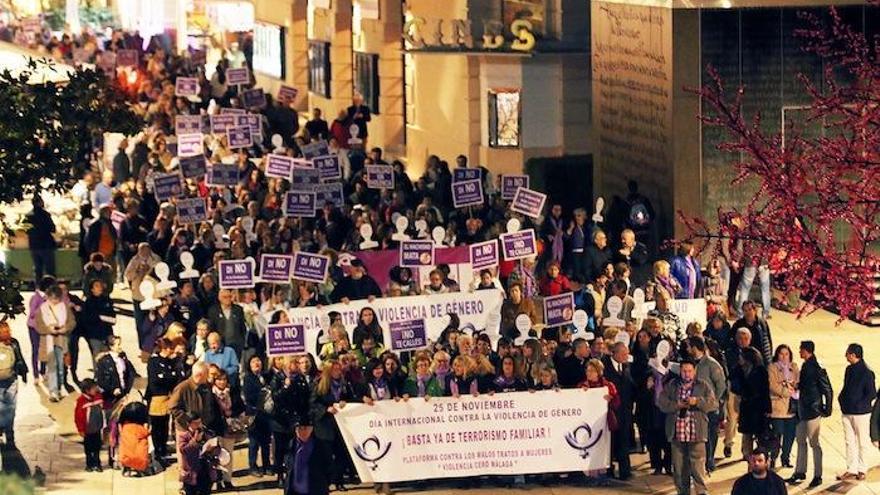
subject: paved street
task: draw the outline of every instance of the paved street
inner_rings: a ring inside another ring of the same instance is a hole
[[[147,478],[123,478],[120,472],[107,470],[102,473],[84,473],[84,455],[73,421],[74,394],[59,403],[49,403],[44,386],[30,382],[20,388],[16,425],[19,448],[31,471],[39,467],[46,475],[45,489],[48,493],[86,495],[109,494],[177,494],[177,471],[173,467],[162,474]],[[827,367],[836,393],[841,386],[845,360],[843,356],[847,343],[857,341],[865,346],[867,363],[872,364],[880,362],[880,357],[874,351],[880,343],[880,332],[851,323],[834,326],[836,316],[822,311],[799,322],[789,315],[776,312],[770,323],[775,343],[785,342],[794,347],[802,338],[811,338],[816,341],[818,358]],[[846,493],[854,495],[880,493],[880,472],[875,468],[869,472],[867,481],[860,483],[835,482],[835,475],[844,469],[844,445],[839,410],[835,414],[822,425],[822,439],[825,455],[825,483],[820,489],[809,491],[797,488],[789,493]],[[590,488],[591,493],[631,493],[668,495],[674,493],[670,477],[648,475],[645,456],[633,456],[637,472],[633,482],[616,484],[606,488]],[[551,486],[529,485],[519,490],[497,488],[493,485],[466,490],[449,483],[430,485],[430,489],[415,489],[408,486],[392,487],[396,493],[495,493],[501,491],[513,493],[554,494],[584,493],[584,486]],[[728,494],[733,480],[745,471],[745,463],[725,461],[711,479],[710,488],[714,494]],[[247,476],[234,478],[234,483],[240,491],[257,494],[281,493],[266,480]],[[130,356],[138,356],[132,318],[122,317],[117,326]],[[30,346],[24,318],[20,317],[13,323],[14,335],[21,343],[25,356],[29,356]],[[88,350],[83,346],[80,365],[81,377],[90,376],[90,364]],[[235,467],[240,470],[246,466],[246,450],[239,448],[235,453]],[[4,455],[4,469],[16,469],[14,458]],[[373,493],[372,486],[350,491],[354,494]],[[880,464],[880,454],[873,452],[870,464]],[[140,373],[145,374],[145,366],[135,358],[134,362]],[[787,468],[780,473],[785,477],[791,473]],[[120,292],[115,296],[122,297],[128,293]]]

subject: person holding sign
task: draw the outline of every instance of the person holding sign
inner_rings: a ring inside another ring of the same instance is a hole
[[[335,420],[334,415],[348,403],[360,402],[362,396],[355,385],[345,379],[340,361],[329,360],[324,362],[320,379],[313,389],[311,403],[311,416],[315,421],[315,436],[331,453],[333,459],[330,465],[330,480],[335,486],[337,491],[345,491],[344,480],[345,473],[354,473],[354,467]]]
[[[432,361],[428,354],[424,353],[419,353],[412,363],[415,373],[409,376],[406,381],[404,386],[403,395],[404,399],[411,397],[423,398],[427,401],[432,397],[439,397],[444,395],[444,387],[439,383],[438,379],[431,371],[432,365]]]
[[[522,314],[527,315],[532,323],[539,321],[539,316],[537,308],[532,299],[524,297],[522,284],[518,282],[514,282],[510,286],[507,299],[502,303],[501,312],[501,322],[500,329],[501,335],[513,340],[521,336],[521,332],[516,328],[515,323],[516,317]]]

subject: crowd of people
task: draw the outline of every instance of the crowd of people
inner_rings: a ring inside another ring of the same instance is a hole
[[[591,220],[583,207],[567,213],[552,197],[541,221],[512,213],[500,194],[499,177],[458,155],[453,165],[431,155],[421,176],[412,178],[402,160],[392,160],[395,189],[369,189],[364,166],[387,163],[381,148],[350,145],[368,140],[370,111],[358,97],[329,124],[316,108],[303,127],[292,102],[266,96],[267,106],[259,111],[262,138],[248,148],[230,149],[225,136],[204,134],[205,157],[210,163],[235,162],[240,176],[236,186],[209,186],[204,180],[187,179],[183,196],[207,198],[208,219],[191,225],[179,221],[174,200],[158,201],[153,176],[180,169],[173,149],[176,116],[215,113],[224,108],[243,108],[239,87],[226,84],[226,70],[249,63],[235,52],[218,62],[210,78],[190,54],[176,55],[157,38],[146,44],[138,36],[117,31],[107,40],[86,32],[44,39],[44,47],[59,59],[72,60],[74,50],[87,50],[91,62],[103,51],[134,49],[140,54],[136,86],[126,86],[145,125],[142,134],[123,140],[112,160],[98,161],[75,189],[82,206],[80,253],[85,267],[80,286],[54,277],[52,221],[37,196],[30,235],[38,281],[27,311],[32,353],[28,362],[6,324],[0,324],[0,421],[7,446],[13,444],[16,385],[31,369],[56,403],[79,391],[74,410],[89,472],[121,467],[128,476],[146,476],[178,462],[182,493],[198,495],[233,488],[233,446],[246,442],[249,474],[274,477],[287,494],[318,494],[359,481],[333,416],[347,404],[564,388],[606,388],[613,463],[607,472],[592,472],[576,483],[599,484],[632,478],[631,454],[647,451],[654,475],[672,474],[678,494],[708,493],[707,480],[719,457],[749,459],[751,471],[734,485],[734,494],[786,493],[776,469],[795,467],[787,481],[797,484],[806,478],[808,446],[813,455],[812,487],[822,483],[821,421],[832,413],[833,391],[811,340],[800,342],[797,357],[787,344],[774,345],[769,322],[771,264],[782,255],[731,236],[718,259],[702,267],[694,245],[682,242],[667,260],[644,240],[657,214],[633,181],[616,225]],[[288,322],[288,310],[358,300],[494,289],[504,292],[499,336],[461,325],[454,314],[442,336],[422,350],[402,356],[388,349],[377,313],[367,306],[353,327],[331,312],[328,334],[305,354],[268,358],[266,351],[266,325]],[[409,267],[394,267],[381,287],[357,257],[344,267],[336,263],[342,253],[357,254],[363,241],[361,226],[371,225],[378,250],[396,248],[394,219],[407,218],[406,235],[416,238],[442,226],[445,246],[463,246],[497,238],[513,216],[538,233],[540,249],[535,257],[481,270],[469,286],[458,285],[444,265],[432,270],[425,285]],[[270,151],[301,157],[303,145],[324,139],[341,162],[343,202],[327,201],[313,219],[283,215],[283,198],[290,181],[265,175],[265,158]],[[880,413],[872,418],[877,390],[860,345],[847,349],[849,366],[839,400],[846,428],[848,469],[840,479],[863,480],[868,469],[864,460],[872,439],[880,441]],[[220,289],[217,266],[222,260],[297,252],[325,253],[333,260],[326,283],[257,284],[253,289]],[[574,292],[575,308],[587,312],[589,340],[569,326],[543,326],[540,298]],[[483,206],[454,209],[451,188],[456,168],[477,168],[487,200]],[[132,302],[140,356],[127,356],[116,328],[118,313],[110,294],[118,287]],[[674,299],[707,299],[706,322],[685,322],[672,310]],[[162,280],[155,267],[166,264],[177,287],[143,295],[141,282]],[[199,78],[198,98],[175,97],[176,77]],[[94,376],[83,378],[78,356],[83,338],[92,357]],[[143,401],[137,395],[135,360],[147,363]],[[643,316],[633,295],[639,288],[653,307]],[[748,298],[755,277],[761,282],[761,305]],[[534,327],[525,336],[514,321],[527,314]],[[615,295],[623,307],[613,315],[606,304]],[[190,267],[200,274],[193,279],[177,275]],[[283,139],[283,152],[270,143],[276,133]],[[154,308],[144,304],[151,296],[160,300]],[[737,433],[742,451],[732,452]],[[114,225],[113,211],[125,214]]]

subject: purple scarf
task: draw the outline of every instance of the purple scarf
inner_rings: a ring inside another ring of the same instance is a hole
[[[550,217],[550,222],[554,229],[554,232],[552,240],[552,259],[561,263],[564,255],[563,230],[562,219]]]

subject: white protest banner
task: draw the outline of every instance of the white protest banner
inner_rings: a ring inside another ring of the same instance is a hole
[[[334,311],[340,312],[344,326],[352,329],[357,325],[359,312],[364,307],[372,308],[380,325],[383,329],[385,342],[391,342],[392,338],[389,328],[391,322],[418,320],[425,320],[427,339],[436,342],[448,324],[447,313],[453,313],[459,316],[462,326],[470,323],[477,329],[484,329],[491,338],[499,337],[500,310],[504,294],[499,290],[485,290],[471,293],[453,293],[433,295],[424,295],[374,299],[371,303],[367,300],[352,300],[348,304],[340,303],[323,306],[320,310],[313,307],[288,309],[288,315],[291,323],[304,325],[306,332],[306,342],[315,342],[321,328],[320,323],[321,315]],[[490,314],[495,314],[496,318],[491,318]],[[318,353],[313,348],[310,352]]]
[[[676,299],[670,301],[670,312],[678,316],[682,329],[692,322],[696,322],[704,325],[708,318],[707,313],[707,304],[705,299],[698,298],[696,299]],[[649,311],[655,309],[655,301],[650,301],[643,304],[642,309],[644,315]]]
[[[606,387],[589,389],[509,393],[453,398],[411,399],[407,401],[377,401],[371,406],[363,404],[348,404],[334,416],[362,483],[395,482],[424,479],[600,470],[607,468],[610,461],[610,432],[607,426]]]

